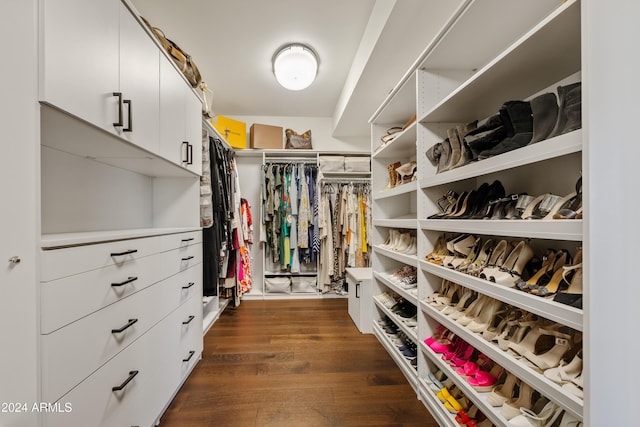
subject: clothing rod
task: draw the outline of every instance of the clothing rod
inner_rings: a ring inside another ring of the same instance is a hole
[[[265,164],[289,164],[294,163],[313,164],[317,164],[317,162],[314,158],[313,160],[307,159],[299,159],[301,158],[293,159],[286,159],[280,158],[277,160],[265,160]]]
[[[357,182],[370,183],[372,179],[368,178],[321,178],[321,183],[348,183]]]

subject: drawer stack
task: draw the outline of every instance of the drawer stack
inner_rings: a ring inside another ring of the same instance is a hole
[[[66,413],[51,413],[44,416],[44,425],[151,425],[159,416],[202,354],[202,264],[201,231],[195,231],[46,250],[42,251],[41,294],[42,401],[70,404],[73,411]]]

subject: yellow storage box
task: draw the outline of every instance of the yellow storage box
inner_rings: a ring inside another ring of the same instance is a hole
[[[211,123],[220,133],[233,148],[247,149],[246,123],[223,116],[217,116],[217,123]]]

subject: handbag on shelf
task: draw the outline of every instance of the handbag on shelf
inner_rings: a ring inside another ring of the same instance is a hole
[[[190,55],[183,50],[172,41],[165,36],[164,32],[160,28],[152,26],[144,17],[140,17],[151,30],[177,66],[189,82],[193,88],[198,88],[202,80],[201,75],[198,68]]]
[[[285,129],[286,141],[285,149],[312,149],[311,130],[306,131],[303,134],[299,134],[291,129]]]

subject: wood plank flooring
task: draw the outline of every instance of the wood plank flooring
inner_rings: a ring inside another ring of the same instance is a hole
[[[305,426],[433,426],[437,425],[391,358],[373,335],[360,334],[348,315],[346,299],[308,300],[243,301],[239,308],[227,308],[205,337],[203,357],[162,418],[160,426],[192,427]]]

